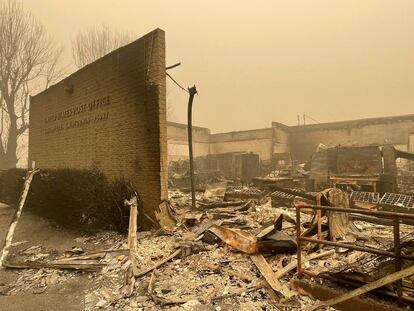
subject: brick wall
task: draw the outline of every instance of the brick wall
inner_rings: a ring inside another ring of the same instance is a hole
[[[138,40],[113,52],[85,67],[43,92],[31,98],[29,150],[29,167],[34,160],[37,168],[61,168],[66,167],[80,169],[95,167],[99,168],[112,178],[121,174],[130,179],[141,196],[144,210],[150,217],[154,218],[154,212],[161,200],[167,198],[167,153],[165,55],[165,33],[161,29],[156,29]]]

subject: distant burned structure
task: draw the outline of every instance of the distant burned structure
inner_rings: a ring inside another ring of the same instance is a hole
[[[414,160],[414,154],[398,150],[391,146],[368,146],[346,147],[340,145],[332,148],[324,148],[314,153],[307,165],[306,171],[309,171],[308,182],[308,191],[321,190],[330,187],[340,188],[344,190],[354,190],[383,193],[397,191],[397,168],[396,159]]]
[[[197,168],[202,171],[211,170],[217,170],[221,172],[225,178],[230,179],[235,179],[245,183],[246,182],[250,182],[252,179],[260,174],[259,154],[239,152],[241,153],[231,152],[228,153],[216,154],[208,155],[204,157],[199,157],[196,162]]]
[[[166,127],[166,85],[165,62],[165,32],[157,29],[121,48],[86,66],[45,91],[31,98],[30,114],[29,167],[34,165],[42,169],[54,169],[61,168],[82,169],[97,168],[111,178],[122,175],[132,182],[141,197],[144,209],[149,216],[153,215],[155,209],[163,199],[167,199],[167,150]]]
[[[308,161],[320,143],[327,147],[344,146],[393,146],[399,150],[404,151],[414,152],[414,115],[405,115],[392,117],[375,118],[338,122],[292,126],[288,126],[274,121],[271,127],[267,128],[223,133],[211,134],[208,128],[194,127],[194,148],[197,156],[202,156],[232,152],[245,152],[258,154],[263,164],[273,163],[276,167],[282,167],[292,162],[303,163]],[[169,151],[168,157],[170,161],[178,158],[183,159],[188,157],[188,147],[186,137],[186,125],[169,122],[167,131]],[[396,160],[399,166],[409,166],[405,160]]]
[[[328,147],[333,147],[338,145],[347,146],[382,146],[391,145],[402,151],[414,152],[414,115],[399,116],[356,120],[297,126],[289,127],[289,135],[291,143],[290,150],[293,158],[302,161],[307,160],[321,143]]]

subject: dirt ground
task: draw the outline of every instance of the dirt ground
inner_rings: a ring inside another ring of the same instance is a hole
[[[0,310],[4,311],[25,310],[41,311],[46,310],[84,310],[84,291],[88,286],[90,282],[86,276],[79,273],[78,277],[72,279],[68,281],[49,286],[44,292],[38,293],[36,291],[30,292],[19,293],[9,296],[0,295]],[[12,242],[27,241],[27,242],[11,249],[12,254],[20,249],[38,245],[42,245],[48,248],[55,249],[59,251],[63,251],[69,249],[73,246],[75,237],[79,237],[79,233],[59,229],[45,220],[34,215],[26,211],[23,211]],[[2,246],[14,212],[13,207],[0,203],[0,242]],[[0,269],[0,285],[13,284],[19,278],[20,270]]]

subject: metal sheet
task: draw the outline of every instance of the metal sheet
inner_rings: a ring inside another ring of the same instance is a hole
[[[379,203],[379,198],[380,200],[379,193],[375,192],[354,191],[353,191],[351,194],[350,199],[353,202],[358,202],[375,204]]]
[[[381,205],[384,205],[397,207],[414,208],[414,196],[392,193],[385,193],[380,202]]]
[[[248,254],[254,254],[258,252],[257,240],[256,236],[248,232],[237,229],[232,229],[219,226],[213,225],[209,230],[227,244],[231,246],[236,249]]]

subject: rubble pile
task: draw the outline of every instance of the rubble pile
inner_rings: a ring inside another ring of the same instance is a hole
[[[297,222],[295,206],[307,201],[291,193],[302,194],[299,190],[272,191],[256,188],[237,188],[225,186],[224,192],[219,189],[222,185],[206,188],[206,193],[197,192],[197,209],[191,209],[191,195],[179,190],[169,191],[169,207],[176,223],[175,227],[135,233],[136,247],[129,247],[129,237],[109,231],[76,238],[73,242],[73,248],[63,253],[37,245],[29,247],[19,246],[20,251],[10,254],[6,264],[9,268],[15,268],[19,275],[15,283],[0,286],[0,295],[17,295],[24,292],[43,293],[56,284],[64,283],[77,278],[85,278],[91,284],[84,292],[86,310],[298,310],[311,309],[315,304],[315,298],[293,286],[291,282],[297,278]],[[326,245],[322,247],[315,244],[301,242],[301,262],[311,282],[327,286],[331,283],[360,286],[381,278],[395,271],[394,261],[386,257],[340,247]],[[343,219],[332,213],[324,215],[321,225],[323,239],[331,239],[367,248],[393,249],[393,227],[349,218]],[[301,218],[301,230],[311,237],[317,236],[315,211],[304,209]],[[414,255],[412,225],[400,224],[401,242],[404,255]],[[343,192],[330,190],[322,194],[338,207],[345,201],[349,205],[348,196]],[[407,277],[402,281],[405,298],[414,300],[414,278]],[[383,296],[390,302],[395,302],[394,287],[389,285]],[[307,200],[320,198],[318,194],[310,193]],[[402,268],[411,266],[411,261],[403,260]],[[325,310],[334,310],[331,306]],[[376,295],[375,291],[368,295]]]

